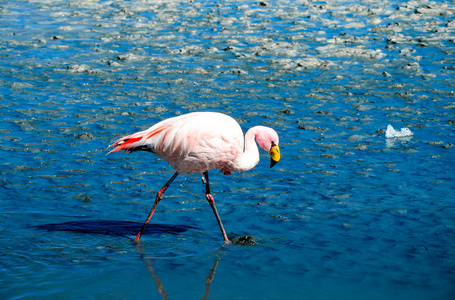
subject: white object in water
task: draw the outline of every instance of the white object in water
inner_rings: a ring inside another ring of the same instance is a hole
[[[387,127],[386,133],[385,134],[386,138],[404,137],[408,137],[413,135],[409,128],[401,128],[401,132],[396,130],[389,124]]]

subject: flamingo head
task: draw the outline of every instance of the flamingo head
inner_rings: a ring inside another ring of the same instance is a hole
[[[278,145],[279,143],[279,139],[278,135],[275,130],[271,128],[263,126],[257,126],[256,136],[256,140],[258,144],[262,149],[270,154],[271,159],[271,163],[270,168],[274,166],[280,159],[280,150]]]

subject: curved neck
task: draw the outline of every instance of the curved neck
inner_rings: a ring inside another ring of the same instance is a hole
[[[257,165],[259,161],[259,153],[257,145],[255,141],[256,133],[256,127],[251,127],[245,135],[245,149],[243,153],[236,161],[234,167],[232,171],[237,172],[243,172],[247,171],[251,169]]]

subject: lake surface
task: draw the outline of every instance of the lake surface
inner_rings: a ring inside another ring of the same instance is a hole
[[[0,2],[0,271],[0,299],[410,299],[455,299],[455,5],[453,1],[186,1],[100,1],[14,0]],[[106,147],[118,138],[146,128],[164,119],[192,111],[217,111],[233,116],[245,130],[255,125],[271,126],[280,134],[281,161],[270,170],[267,153],[261,153],[261,162],[249,172],[227,176],[211,171],[211,189],[229,238],[253,236],[256,242],[250,245],[224,245],[216,220],[204,196],[205,189],[198,175],[179,176],[168,190],[139,245],[132,241],[150,210],[156,193],[173,174],[173,169],[154,155],[144,152],[107,154]],[[385,139],[388,124],[398,130],[408,127],[414,135],[403,138]]]

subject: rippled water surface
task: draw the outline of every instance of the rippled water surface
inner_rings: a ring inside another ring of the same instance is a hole
[[[455,6],[453,1],[272,1],[158,1],[101,1],[15,0],[0,2],[0,211],[0,293],[2,299],[161,299],[455,299],[455,133]],[[245,131],[256,124],[271,126],[280,134],[281,162],[271,170],[265,152],[259,165],[248,173],[225,176],[214,170],[211,174],[212,191],[229,237],[254,236],[255,245],[222,245],[222,237],[209,205],[205,202],[204,187],[198,175],[179,176],[167,192],[139,246],[132,241],[150,209],[156,192],[174,173],[165,162],[146,152],[106,154],[106,147],[121,136],[144,129],[165,118],[199,110],[223,112],[235,117]],[[415,135],[399,139],[384,138],[388,123],[397,129],[408,127]]]

